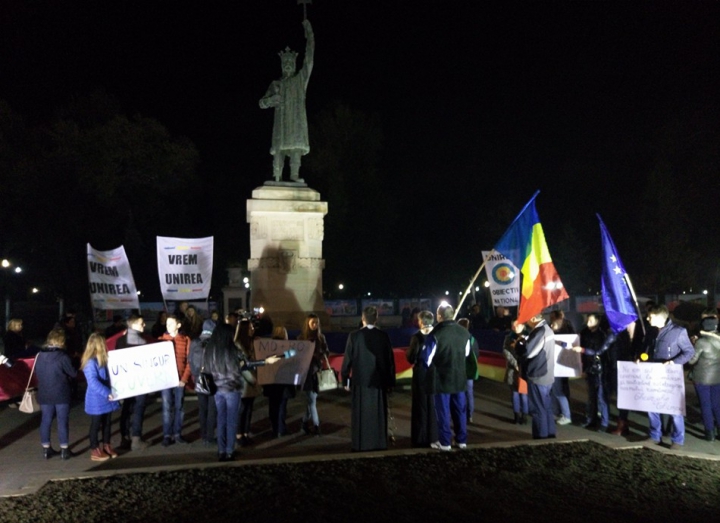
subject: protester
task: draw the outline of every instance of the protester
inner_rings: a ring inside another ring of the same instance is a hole
[[[307,403],[306,411],[302,418],[302,430],[308,435],[313,433],[317,436],[321,435],[319,415],[317,409],[317,396],[319,392],[319,387],[317,373],[323,366],[323,360],[329,353],[328,346],[324,335],[322,334],[319,316],[312,313],[307,316],[297,340],[315,341],[314,350],[310,366],[304,383],[302,389],[306,393]],[[308,425],[312,421],[313,426]]]
[[[514,415],[514,423],[523,425],[527,424],[528,406],[527,383],[521,376],[519,358],[518,354],[525,351],[524,347],[525,341],[523,334],[525,330],[525,325],[513,320],[511,331],[505,338],[503,346],[503,353],[506,359],[506,366],[505,381],[510,387],[512,395],[511,402]]]
[[[202,327],[202,331],[200,335],[201,339],[209,339],[217,324],[219,320],[219,313],[217,310],[213,310],[210,315],[210,317],[203,322]]]
[[[123,332],[126,328],[125,324],[121,315],[113,315],[113,322],[105,329],[104,334],[106,339],[110,338],[118,333]]]
[[[45,346],[37,356],[34,370],[38,385],[37,400],[41,407],[42,415],[40,430],[41,444],[43,448],[43,455],[46,460],[58,453],[51,447],[51,427],[53,418],[57,416],[57,427],[61,459],[65,460],[71,458],[71,453],[69,449],[69,413],[72,394],[70,381],[76,378],[77,372],[64,349],[65,343],[65,332],[61,329],[54,329],[48,334]]]
[[[178,377],[178,385],[161,391],[163,406],[163,438],[162,445],[166,447],[174,443],[183,444],[188,443],[181,435],[184,417],[184,389],[190,377],[190,366],[188,360],[190,338],[179,332],[180,324],[177,318],[171,315],[167,318],[166,326],[167,332],[160,337],[160,341],[173,341]]]
[[[663,304],[650,309],[648,318],[650,325],[658,329],[657,337],[646,346],[649,362],[684,365],[693,357],[695,352],[685,328],[669,320],[669,311]],[[671,450],[681,450],[685,438],[684,419],[683,415],[672,415]],[[660,413],[649,412],[649,439],[657,444],[662,444],[662,428]]]
[[[242,372],[243,367],[246,363],[234,342],[235,330],[227,324],[217,326],[207,343],[204,358],[205,371],[212,374],[217,391],[215,395],[215,401],[217,409],[217,433],[218,455],[219,461],[231,461],[235,458],[234,453],[239,414],[240,396],[244,380]],[[270,365],[280,359],[275,356],[271,356],[264,361]]]
[[[479,353],[479,345],[472,334],[470,338],[471,344],[471,352],[466,358],[466,387],[465,391],[466,403],[466,415],[468,424],[473,423],[474,403],[474,381],[478,379],[479,375],[478,361]],[[469,331],[470,324],[470,320],[466,318],[462,318],[456,323]]]
[[[269,417],[271,424],[273,435],[278,438],[288,435],[286,420],[287,406],[288,400],[295,397],[295,385],[272,383],[263,386],[263,395],[268,398]],[[273,332],[272,339],[281,340],[288,340],[288,335],[287,330],[281,326],[275,326]]]
[[[206,446],[214,445],[217,441],[215,437],[215,432],[217,421],[217,408],[213,396],[196,391],[198,403],[198,414],[202,444]],[[202,337],[191,341],[189,352],[189,363],[192,377],[194,382],[197,383],[203,366],[204,356],[208,340],[204,340]]]
[[[530,412],[532,416],[532,439],[556,438],[556,425],[552,409],[551,391],[554,380],[555,350],[554,332],[540,314],[536,314],[527,324],[531,330],[525,345],[525,352],[520,357],[522,377],[528,382],[528,391]]]
[[[571,423],[572,419],[569,400],[570,396],[569,379],[566,377],[556,377],[554,380],[551,395],[553,399],[554,410],[556,417],[556,423],[559,425],[566,425]],[[565,318],[563,311],[558,310],[550,311],[550,327],[555,334],[575,334],[575,330],[569,320]]]
[[[437,421],[434,403],[434,395],[425,393],[426,367],[418,360],[419,353],[425,342],[426,337],[432,329],[434,316],[432,312],[425,310],[418,313],[417,318],[421,329],[411,337],[409,346],[406,352],[406,359],[413,366],[411,388],[412,403],[411,408],[411,442],[413,447],[426,448],[438,440],[438,434]]]
[[[90,457],[92,461],[105,461],[110,458],[114,458],[118,456],[111,446],[111,413],[119,408],[119,403],[113,400],[110,384],[107,365],[108,361],[108,355],[104,337],[100,334],[94,332],[89,338],[81,362],[81,367],[87,380],[87,391],[85,397],[85,412],[91,416],[89,435],[91,452]],[[98,437],[98,429],[102,435],[102,445]]]
[[[201,317],[194,306],[192,304],[186,308],[184,318],[181,322],[181,332],[192,340],[200,337],[203,329],[203,321]]]
[[[351,419],[352,451],[387,450],[388,425],[387,420],[388,414],[387,395],[395,384],[395,369],[392,345],[388,334],[375,326],[378,314],[376,307],[368,306],[363,310],[362,317],[363,328],[352,332],[348,337],[342,368],[342,379],[346,391],[351,391]]]
[[[471,353],[471,337],[468,331],[453,320],[454,311],[452,306],[444,302],[437,309],[436,318],[438,323],[428,336],[421,352],[420,359],[427,368],[426,391],[435,395],[435,406],[438,424],[438,441],[432,443],[430,447],[443,451],[451,450],[453,432],[450,427],[452,421],[457,448],[463,449],[467,447],[467,421],[465,395],[466,381],[466,359]]]
[[[25,339],[22,332],[23,328],[23,319],[14,318],[9,320],[7,327],[7,330],[3,336],[4,350],[5,356],[12,360],[24,357],[30,357],[30,355],[26,354],[26,350],[29,344]]]
[[[694,383],[701,409],[702,419],[705,431],[705,440],[714,442],[716,435],[716,428],[720,426],[720,336],[717,331],[718,319],[716,310],[709,309],[702,313],[700,335],[694,346],[695,354],[688,363],[692,366],[691,378]]]
[[[580,331],[580,346],[575,346],[571,349],[582,354],[582,361],[587,387],[587,394],[586,415],[583,427],[597,430],[601,432],[607,432],[609,424],[609,412],[608,389],[605,371],[608,367],[606,352],[611,343],[606,343],[606,334],[600,327],[600,317],[596,314],[592,313],[587,316],[586,326]]]
[[[255,442],[251,437],[251,428],[253,411],[255,398],[259,396],[262,391],[261,387],[257,384],[257,372],[254,370],[248,372],[242,386],[237,437],[242,447],[249,446]],[[255,334],[254,327],[251,321],[244,319],[239,324],[237,337],[235,343],[237,348],[241,353],[241,357],[246,360],[255,360],[255,355],[254,344]]]
[[[146,393],[126,398],[122,402],[122,408],[120,417],[121,449],[129,449],[135,451],[141,451],[146,449],[148,444],[142,440],[142,430],[147,397]],[[119,350],[131,347],[145,345],[147,342],[143,336],[145,325],[144,318],[138,314],[132,314],[128,320],[128,327],[126,333],[117,339],[115,349]]]
[[[166,323],[168,314],[165,310],[158,312],[158,317],[151,330],[151,334],[153,338],[157,339],[166,333]]]

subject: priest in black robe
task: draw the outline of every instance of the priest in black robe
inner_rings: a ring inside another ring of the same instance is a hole
[[[387,450],[388,431],[387,394],[395,385],[395,368],[392,345],[388,334],[375,326],[378,314],[375,307],[369,306],[364,309],[362,315],[363,328],[353,332],[348,337],[341,374],[345,390],[351,391],[352,397],[351,405],[352,413],[351,417],[352,451]]]

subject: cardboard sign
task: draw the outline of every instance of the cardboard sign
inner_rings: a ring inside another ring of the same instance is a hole
[[[257,369],[258,385],[277,384],[284,384],[300,386],[304,384],[314,352],[315,342],[300,340],[278,340],[266,338],[257,338],[254,342],[255,357],[259,360],[263,360],[270,356],[275,355],[281,356],[291,349],[296,351],[296,355],[290,358],[282,359],[275,364],[262,366]]]
[[[618,361],[618,380],[617,405],[620,409],[686,416],[685,383],[682,365],[655,363],[639,363]]]
[[[108,367],[113,397],[117,400],[179,386],[179,381],[174,346],[170,340],[162,342],[108,351]]]
[[[554,336],[556,345],[555,348],[555,354],[556,360],[554,374],[555,377],[561,377],[576,378],[582,376],[582,361],[581,354],[570,349],[570,347],[579,346],[579,336],[576,334],[569,334],[557,335]],[[566,348],[561,345],[564,344]]]

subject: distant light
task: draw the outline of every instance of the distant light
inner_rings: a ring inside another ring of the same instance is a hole
[[[0,265],[4,268],[6,268],[10,267],[11,264],[7,259],[3,259],[1,263],[0,261]]]
[[[15,273],[19,273],[18,274],[22,272],[22,268],[20,267],[16,267],[14,270]]]
[[[247,282],[245,282],[244,286],[246,289],[250,288],[250,284]]]
[[[247,284],[249,283],[249,279],[248,277],[244,277],[243,279],[243,283]]]
[[[491,287],[490,286],[490,285],[489,281],[485,281],[484,283],[484,287],[487,288]]]
[[[703,294],[706,295],[708,294],[708,291],[707,290],[703,290]]]
[[[464,292],[460,291],[459,290],[458,295],[462,295],[463,293]]]
[[[367,296],[371,296],[371,292],[369,292],[368,291]]]
[[[446,301],[443,300],[440,304],[440,307],[447,307],[451,305]]]
[[[34,294],[35,294],[40,292],[38,288],[37,287],[33,287],[31,292]]]
[[[446,290],[445,293],[446,297],[447,296],[449,295],[449,291]]]
[[[258,312],[259,314],[263,314],[265,310],[262,306],[258,308]]]
[[[480,287],[478,286],[476,286],[475,289],[476,292],[480,290]]]
[[[141,291],[139,289],[138,291],[137,289],[136,293],[139,297],[141,295]]]
[[[341,282],[338,286],[339,291],[340,290],[343,290],[344,288],[344,286]]]

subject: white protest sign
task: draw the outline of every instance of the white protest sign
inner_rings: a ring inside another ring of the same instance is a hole
[[[494,306],[504,306],[506,307],[519,305],[520,295],[519,289],[520,273],[514,264],[502,254],[496,252],[482,251],[490,291]]]
[[[685,388],[683,365],[655,363],[639,363],[618,361],[618,377],[617,408],[622,409],[686,416]]]
[[[161,292],[164,299],[169,300],[198,300],[208,298],[210,290],[213,265],[213,237],[194,239],[163,237],[157,236],[157,258]]]
[[[108,351],[108,365],[112,394],[115,399],[122,399],[179,386],[179,381],[174,346],[171,340],[162,342],[136,346]]]
[[[279,340],[264,338],[258,338],[254,340],[255,357],[259,360],[263,360],[272,355],[281,355],[291,349],[296,351],[296,355],[290,358],[284,358],[274,364],[262,366],[257,369],[258,385],[274,384],[303,385],[306,379],[314,350],[315,342],[303,340]]]
[[[96,309],[106,310],[139,308],[139,302],[136,288],[130,265],[123,246],[107,251],[96,251],[88,242],[87,249],[89,287],[92,305]]]
[[[570,347],[579,346],[579,336],[576,334],[569,334],[559,335],[555,334],[555,355],[556,359],[554,373],[554,377],[561,377],[576,378],[582,376],[582,361],[581,354],[570,349]]]

